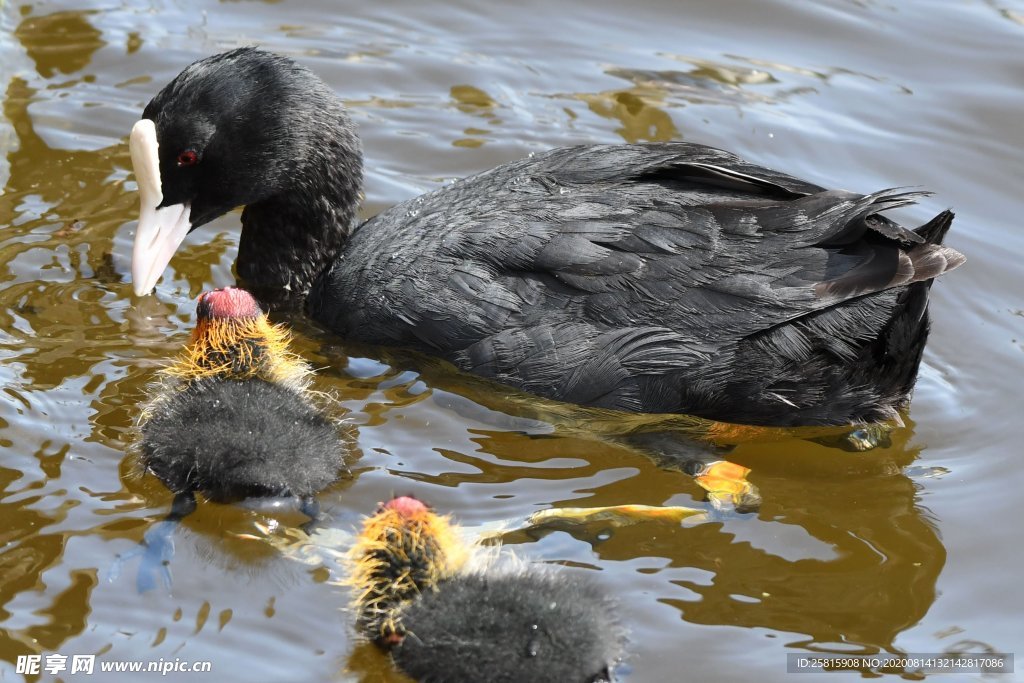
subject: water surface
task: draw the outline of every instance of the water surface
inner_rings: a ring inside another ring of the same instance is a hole
[[[154,371],[186,342],[199,292],[231,283],[239,216],[229,214],[191,236],[152,298],[132,297],[128,276],[136,203],[125,138],[147,100],[188,62],[251,42],[293,56],[323,76],[349,104],[367,150],[366,216],[453,179],[554,146],[579,143],[682,139],[715,145],[818,183],[866,192],[896,185],[924,186],[937,194],[897,217],[914,225],[951,206],[959,215],[948,242],[968,255],[968,263],[933,287],[933,332],[909,418],[888,448],[856,455],[795,439],[742,445],[733,454],[765,497],[760,513],[712,523],[554,530],[515,538],[518,553],[590,574],[617,595],[630,635],[628,681],[787,681],[786,653],[853,652],[1024,651],[1018,495],[1024,484],[1018,433],[1024,362],[1023,240],[1018,208],[1024,146],[1024,6],[1012,0],[917,1],[831,0],[810,4],[791,0],[475,3],[212,2],[99,0],[7,3],[0,1],[0,499],[0,679],[17,680],[13,664],[19,654],[100,654],[103,660],[211,660],[213,674],[170,676],[166,680],[398,680],[382,657],[353,638],[336,556],[295,542],[291,518],[231,506],[202,505],[179,532],[172,593],[136,594],[131,580],[107,581],[104,572],[169,508],[170,494],[129,457],[138,410]],[[633,503],[705,506],[700,488],[681,473],[659,468],[638,452],[602,440],[585,418],[559,425],[442,371],[356,349],[304,326],[300,346],[359,433],[350,477],[323,494],[325,536],[341,539],[376,502],[398,492],[419,495],[474,529],[555,506]]]

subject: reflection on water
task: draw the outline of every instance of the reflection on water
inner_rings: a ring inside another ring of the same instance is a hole
[[[786,475],[757,478],[766,502],[762,515],[776,523],[798,525],[830,551],[831,557],[785,557],[772,550],[735,542],[728,533],[699,530],[705,536],[687,545],[692,551],[672,561],[716,572],[713,586],[686,586],[703,599],[673,601],[686,620],[701,623],[732,623],[750,627],[759,626],[807,636],[790,638],[791,645],[823,650],[898,651],[897,635],[923,618],[935,598],[937,580],[945,562],[946,552],[927,511],[915,504],[917,486],[897,470],[891,474],[871,477],[870,492],[831,477],[804,482]],[[898,451],[895,455],[906,464],[916,453]],[[758,460],[771,454],[759,453]]]
[[[452,87],[450,91],[451,98],[459,111],[483,118],[488,125],[496,126],[501,124],[501,119],[495,116],[493,110],[497,107],[497,103],[484,91],[474,86],[468,85],[458,85]],[[468,147],[480,147],[486,140],[479,136],[485,136],[492,132],[488,129],[470,127],[463,131],[468,137],[456,140],[451,144],[455,146]]]
[[[354,642],[343,581],[346,538],[363,513],[393,494],[418,494],[480,532],[553,506],[680,505],[707,511],[701,522],[551,525],[506,536],[524,557],[588,570],[619,596],[631,636],[628,680],[671,680],[684,669],[698,680],[785,680],[786,651],[937,651],[971,639],[1012,651],[1013,579],[976,580],[992,566],[1019,566],[1023,551],[976,517],[1009,518],[1019,479],[1008,394],[1019,383],[1021,323],[1017,295],[1004,295],[1020,242],[1008,227],[1018,212],[997,185],[1017,168],[1012,145],[1022,104],[1008,47],[1020,38],[1019,11],[985,0],[940,10],[927,3],[691,4],[682,17],[676,4],[647,0],[641,6],[500,7],[377,5],[340,10],[331,3],[111,3],[80,6],[54,1],[0,6],[3,115],[0,236],[0,678],[22,653],[100,654],[101,659],[210,659],[216,680],[399,680],[376,649]],[[300,351],[320,369],[316,388],[332,393],[358,434],[349,477],[321,495],[325,520],[309,539],[288,512],[204,504],[177,530],[172,593],[136,595],[131,580],[107,581],[104,572],[167,512],[172,496],[130,456],[138,410],[154,370],[177,352],[188,336],[198,292],[232,282],[238,216],[223,217],[191,239],[152,298],[134,299],[126,282],[136,201],[124,137],[147,99],[186,63],[214,51],[256,41],[297,57],[324,75],[352,107],[368,151],[368,213],[441,183],[553,145],[685,138],[725,147],[799,175],[865,190],[901,183],[929,185],[965,219],[950,237],[972,260],[936,290],[936,329],[909,424],[891,435],[891,445],[869,453],[846,453],[809,440],[818,434],[716,432],[721,449],[701,448],[749,468],[764,501],[757,514],[720,515],[676,464],[621,438],[638,427],[707,435],[703,421],[614,415],[555,404],[501,390],[421,356],[350,346],[296,319]]]
[[[656,85],[646,84],[626,91],[616,91],[594,94],[579,94],[572,96],[586,103],[592,112],[604,118],[619,120],[622,125],[614,131],[632,144],[639,141],[664,141],[682,138],[670,116],[661,108],[664,104],[663,93]]]
[[[765,500],[759,515],[700,523],[652,523],[618,527],[596,522],[577,528],[563,524],[555,527],[591,544],[600,560],[622,562],[640,557],[660,559],[658,573],[667,574],[667,583],[685,590],[669,590],[657,599],[677,609],[683,619],[691,623],[766,628],[790,634],[789,645],[820,651],[898,652],[897,635],[923,618],[935,598],[937,580],[947,555],[929,512],[915,503],[920,487],[901,473],[918,455],[918,449],[906,447],[907,431],[900,431],[903,442],[880,453],[857,456],[841,466],[820,464],[830,455],[820,447],[798,441],[740,447],[731,457],[754,468],[754,478]],[[599,506],[626,500],[662,505],[675,491],[635,491],[636,479],[624,479],[590,491],[585,504]],[[505,542],[534,542],[550,531],[549,527],[504,535]]]
[[[71,74],[87,66],[95,52],[106,44],[99,31],[88,22],[84,12],[65,11],[39,16],[27,16],[15,30],[15,35],[35,63],[37,71],[45,78],[50,78],[56,73]]]

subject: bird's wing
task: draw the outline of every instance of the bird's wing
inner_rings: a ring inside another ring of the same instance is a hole
[[[393,208],[361,228],[328,287],[325,323],[371,342],[410,345],[446,354],[461,367],[527,388],[559,386],[560,399],[601,404],[601,395],[616,395],[616,407],[630,407],[637,377],[691,367],[743,339],[860,296],[916,280],[908,245],[921,240],[916,234],[874,214],[913,202],[921,193],[891,189],[870,195],[825,190],[795,178],[749,164],[728,153],[697,145],[677,144],[568,148],[503,166]],[[369,301],[329,301],[347,291],[370,292]]]

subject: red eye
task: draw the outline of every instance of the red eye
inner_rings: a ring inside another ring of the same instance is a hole
[[[192,166],[199,162],[199,158],[198,153],[190,149],[181,152],[178,156],[177,160],[177,164],[179,167]]]

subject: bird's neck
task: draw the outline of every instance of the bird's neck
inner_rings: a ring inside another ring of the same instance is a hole
[[[360,145],[350,126],[326,128],[320,139],[306,147],[308,152],[289,177],[286,189],[247,206],[242,213],[242,230],[236,267],[239,281],[263,303],[275,309],[300,307],[315,280],[339,255],[356,224],[357,212],[362,196],[362,157]]]

